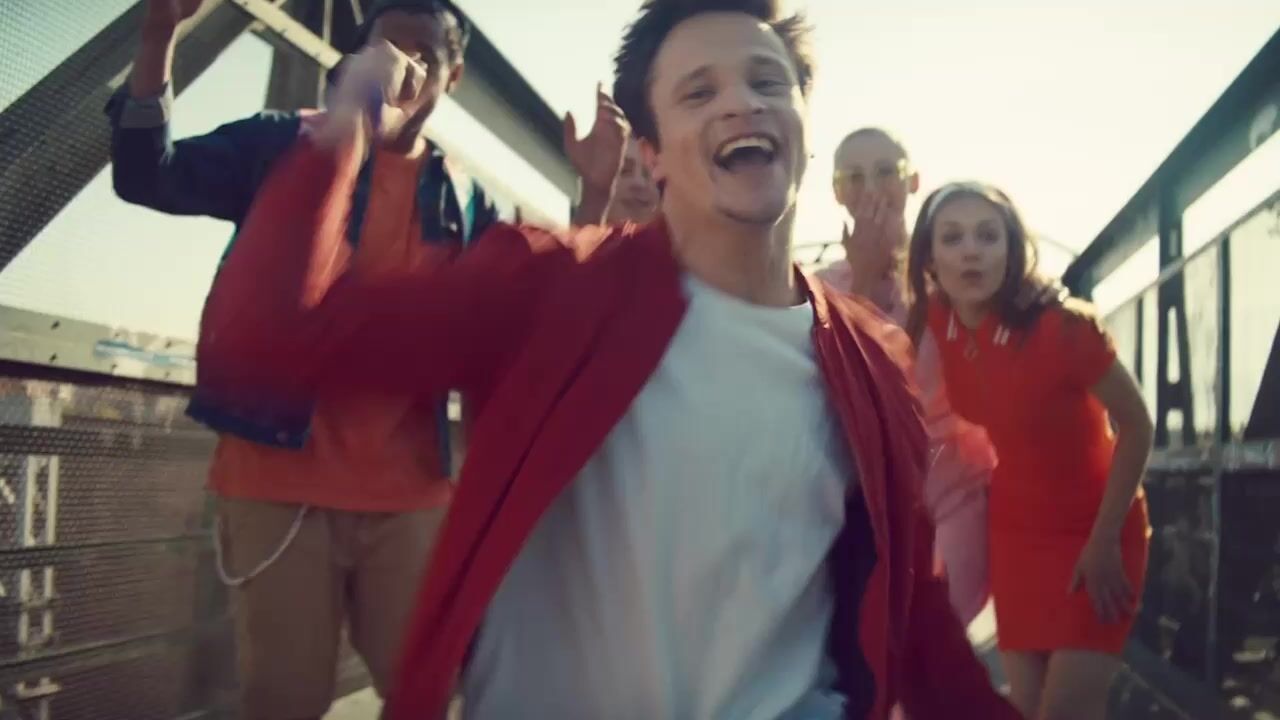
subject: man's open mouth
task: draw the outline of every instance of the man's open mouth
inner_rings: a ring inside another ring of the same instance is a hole
[[[712,159],[721,169],[731,172],[749,168],[764,167],[776,160],[779,143],[773,137],[763,134],[748,134],[725,140],[717,149]]]

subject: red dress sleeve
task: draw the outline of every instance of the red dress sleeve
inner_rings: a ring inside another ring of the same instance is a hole
[[[1061,320],[1060,333],[1062,345],[1062,356],[1068,381],[1073,385],[1087,390],[1095,386],[1112,366],[1117,358],[1113,340],[1101,322],[1095,308],[1081,301],[1069,300],[1061,310]]]

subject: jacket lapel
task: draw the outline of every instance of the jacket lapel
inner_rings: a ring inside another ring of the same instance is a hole
[[[905,631],[913,584],[914,518],[919,511],[918,494],[911,490],[922,478],[925,443],[919,411],[902,370],[910,366],[910,344],[904,333],[885,316],[850,297],[827,297],[819,283],[808,283],[817,318],[815,338],[820,365],[843,430],[857,466],[878,557],[861,604],[859,632],[863,651],[877,672],[877,709],[898,684],[898,667],[905,651]]]
[[[491,397],[472,434],[475,439],[435,555],[420,606],[429,614],[416,617],[408,642],[395,718],[426,717],[447,702],[449,683],[504,576],[538,520],[601,445],[657,367],[682,319],[686,304],[664,227],[657,223],[631,236],[612,239],[618,245],[587,261],[600,266],[568,274],[535,322],[531,339]]]

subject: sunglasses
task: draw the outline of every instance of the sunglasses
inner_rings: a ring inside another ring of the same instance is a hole
[[[880,164],[871,169],[871,181],[883,185],[904,180],[908,174],[908,165],[906,159],[901,159],[892,164]],[[834,182],[838,185],[844,185],[854,188],[864,187],[868,181],[867,173],[861,169],[848,170],[842,169],[837,169],[834,174]]]

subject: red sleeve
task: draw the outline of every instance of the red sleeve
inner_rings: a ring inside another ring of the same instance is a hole
[[[498,365],[524,338],[540,296],[558,269],[574,261],[559,238],[542,231],[501,224],[493,226],[455,261],[392,278],[369,278],[353,275],[340,279],[309,318],[291,353],[297,360],[300,375],[316,385],[340,384],[353,390],[398,391],[432,394],[454,388],[467,389],[490,380]]]
[[[1060,333],[1063,351],[1062,356],[1068,381],[1073,385],[1088,390],[1095,386],[1112,366],[1117,358],[1113,341],[1093,308],[1085,303],[1072,300],[1061,309]]]
[[[945,581],[929,572],[916,571],[907,641],[902,702],[907,716],[915,720],[1023,720],[1017,710],[993,688],[986,669],[974,652],[964,627],[950,604]],[[927,519],[921,514],[917,521],[915,566],[920,569],[930,568],[933,531]]]
[[[200,360],[239,395],[250,395],[258,407],[305,409],[319,386],[340,385],[343,389],[431,394],[454,388],[467,389],[495,368],[500,357],[521,339],[539,295],[557,268],[575,262],[568,241],[539,230],[502,225],[492,227],[455,261],[387,277],[349,272],[349,252],[343,239],[357,163],[350,158],[300,141],[279,163],[263,186],[211,293],[202,324]]]

